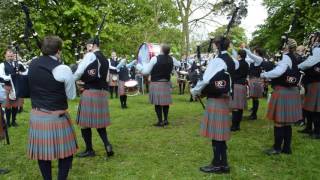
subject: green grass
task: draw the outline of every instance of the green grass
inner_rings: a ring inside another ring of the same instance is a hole
[[[181,96],[173,94],[174,102],[170,109],[169,119],[171,124],[168,128],[156,128],[151,125],[157,120],[151,104],[149,104],[147,95],[128,98],[129,109],[121,110],[118,98],[110,101],[112,124],[108,129],[108,134],[115,151],[115,156],[104,161],[105,150],[96,130],[93,134],[96,157],[84,159],[74,158],[73,167],[69,175],[69,179],[168,179],[279,179],[319,179],[320,171],[320,141],[312,140],[303,135],[296,133],[298,128],[294,128],[293,141],[292,145],[293,149],[293,155],[267,156],[262,153],[265,148],[269,148],[273,142],[273,124],[264,118],[266,110],[266,101],[262,99],[259,114],[259,120],[254,122],[243,120],[241,132],[233,133],[231,139],[228,143],[229,162],[232,168],[230,175],[219,175],[205,174],[199,171],[199,167],[208,164],[211,160],[212,155],[211,140],[199,136],[199,125],[203,112],[200,103],[188,103],[189,95]],[[10,168],[11,173],[0,177],[0,179],[41,179],[39,170],[36,161],[29,160],[26,156],[26,151],[30,102],[26,100],[25,107],[25,112],[18,116],[19,128],[10,128],[11,146],[0,144],[0,167]],[[69,108],[73,119],[76,117],[78,99],[69,103]],[[84,150],[84,143],[81,137],[80,128],[75,125],[80,150]],[[53,162],[53,169],[54,179],[56,179],[57,169],[57,162]]]

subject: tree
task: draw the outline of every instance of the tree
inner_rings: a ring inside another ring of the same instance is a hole
[[[320,25],[320,20],[319,22],[320,14],[320,1],[308,0],[265,0],[264,5],[268,8],[269,15],[264,25],[259,26],[258,30],[254,32],[254,37],[251,43],[250,42],[251,46],[257,46],[262,47],[269,50],[269,51],[273,52],[279,49],[281,41],[281,36],[288,30],[291,23],[293,22],[292,32],[288,35],[296,40],[297,40],[298,44],[302,44],[304,40],[309,34],[317,29]]]
[[[107,55],[112,50],[116,50],[120,56],[135,54],[140,44],[144,42],[165,42],[172,43],[173,49],[180,46],[181,32],[177,29],[178,23],[178,11],[174,3],[170,0],[155,1],[149,0],[123,0],[120,4],[118,0],[93,0],[89,1],[83,0],[68,0],[64,1],[48,0],[26,0],[23,2],[29,6],[32,20],[33,20],[34,26],[40,37],[50,34],[54,34],[60,36],[64,41],[64,45],[63,58],[66,63],[74,63],[75,59],[74,55],[76,51],[83,49],[84,43],[89,37],[93,37],[99,24],[102,20],[103,15],[107,13],[107,19],[106,24],[100,35],[101,48]],[[19,5],[12,4],[10,0],[2,0],[0,6],[0,29],[1,33],[0,42],[5,46],[9,41],[18,40],[22,43],[18,36],[24,32],[24,16]],[[31,41],[32,50],[39,54],[39,52],[36,48],[34,41]],[[7,39],[10,30],[12,36],[11,40]],[[22,44],[21,49],[26,48]],[[76,38],[72,37],[76,34]]]

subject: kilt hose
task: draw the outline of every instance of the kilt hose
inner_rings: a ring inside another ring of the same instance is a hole
[[[109,113],[108,96],[107,91],[103,90],[100,90],[90,89],[88,90],[84,90],[81,96],[79,104],[77,117],[77,121],[76,121],[78,125],[84,128],[104,128],[110,125],[110,117]]]
[[[308,111],[313,112],[320,112],[320,82],[316,82],[308,84],[306,89],[307,91],[304,98],[304,103],[303,108]]]
[[[19,98],[18,98],[15,100],[11,100],[9,97],[9,93],[12,88],[11,86],[5,86],[6,94],[6,99],[4,103],[3,107],[8,108],[13,108],[11,107],[15,108],[19,106]]]
[[[273,91],[271,97],[270,101],[268,105],[267,118],[275,122],[275,124],[282,125],[290,125],[302,119],[302,103],[298,88],[294,87],[295,88],[290,88],[278,86],[275,86]]]
[[[118,94],[121,96],[126,95],[125,88],[125,81],[123,81],[119,80],[118,85]]]
[[[251,77],[248,82],[249,88],[249,97],[254,98],[261,98],[263,97],[264,87],[264,83],[262,79],[260,78],[255,77]]]
[[[113,86],[118,86],[119,75],[118,74],[114,74],[110,73],[109,75],[109,79],[108,83],[109,81],[109,86],[115,87]],[[115,78],[116,78],[116,80],[112,80]]]
[[[230,96],[230,108],[233,109],[242,109],[242,110],[246,108],[247,106],[247,89],[245,85],[238,84],[234,84],[233,95],[233,97]]]
[[[172,104],[172,98],[171,94],[172,90],[172,85],[170,81],[168,82],[150,82],[149,93],[149,102],[154,105],[158,105],[165,106]]]
[[[45,112],[36,110],[32,110],[30,118],[30,124],[28,146],[28,151],[27,153],[29,158],[35,160],[48,160],[63,159],[71,156],[76,153],[78,147],[76,139],[76,135],[72,126],[72,123],[68,113],[65,111],[51,111]]]
[[[226,141],[230,139],[231,132],[230,130],[231,124],[231,120],[229,104],[229,98],[227,95],[226,97],[216,98],[209,98],[207,99],[206,108],[203,119],[200,126],[200,134],[205,137],[218,141]]]

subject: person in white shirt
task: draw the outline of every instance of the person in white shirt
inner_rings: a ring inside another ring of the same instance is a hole
[[[297,42],[293,39],[289,38],[286,46],[281,60],[277,64],[275,68],[267,72],[261,73],[260,77],[273,80],[271,82],[273,90],[268,107],[267,118],[274,122],[274,144],[272,148],[265,151],[266,154],[271,155],[277,155],[281,153],[288,154],[292,154],[291,145],[292,133],[292,129],[291,125],[303,118],[302,117],[302,104],[298,86],[300,75],[298,68],[299,61],[295,54],[297,45]]]
[[[161,127],[169,125],[168,116],[169,110],[169,106],[172,102],[171,91],[172,93],[171,74],[174,66],[180,66],[180,62],[175,59],[169,55],[170,53],[170,46],[163,44],[161,47],[161,54],[152,58],[149,63],[143,65],[139,64],[137,66],[138,71],[145,75],[151,74],[151,79],[149,91],[149,102],[155,106],[155,111],[157,115],[158,121],[154,126]],[[162,113],[164,116],[163,118]]]
[[[73,78],[71,69],[67,66],[62,64],[60,60],[62,49],[62,40],[56,36],[48,36],[43,39],[41,51],[43,55],[31,62],[28,73],[29,81],[30,95],[32,110],[31,109],[30,124],[28,146],[28,157],[33,160],[37,160],[43,179],[52,179],[52,169],[51,160],[58,160],[58,179],[65,180],[67,177],[72,164],[73,156],[76,152],[78,148],[76,140],[76,135],[72,126],[71,118],[67,111],[68,107],[68,99],[74,99],[76,96],[76,91],[75,82]]]

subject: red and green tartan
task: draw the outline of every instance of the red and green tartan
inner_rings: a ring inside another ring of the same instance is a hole
[[[276,86],[273,91],[271,97],[268,107],[267,118],[273,121],[278,124],[284,124],[286,125],[294,123],[302,119],[302,103],[301,96],[300,96],[298,88],[294,87],[295,88],[288,88],[284,87]]]
[[[172,86],[171,82],[150,82],[149,91],[149,101],[151,104],[158,105],[168,105],[172,104],[172,96],[171,94],[172,90]]]
[[[320,112],[320,82],[315,82],[307,85],[306,89],[307,91],[304,98],[304,103],[303,108],[308,111],[313,112]]]
[[[231,135],[230,128],[231,124],[231,120],[229,104],[229,97],[227,96],[228,97],[216,98],[211,98],[207,99],[206,109],[204,115],[200,128],[200,134],[205,137],[219,141],[225,141],[229,140]]]

